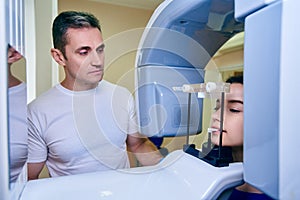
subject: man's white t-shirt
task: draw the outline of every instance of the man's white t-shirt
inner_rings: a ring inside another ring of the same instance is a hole
[[[29,126],[28,139],[28,163],[37,163],[46,161],[47,167],[51,176],[58,176],[112,169],[125,168],[129,167],[129,162],[126,147],[127,134],[132,134],[138,132],[134,100],[128,90],[124,88],[102,80],[95,89],[84,91],[71,91],[58,84],[29,104],[28,109],[28,120]]]
[[[9,93],[8,100],[9,98],[9,138],[10,144],[9,142],[10,148],[10,181],[15,182],[20,174],[25,163],[26,163],[28,150],[27,145],[28,138],[27,131],[27,92],[25,83],[22,83],[16,86],[10,87],[8,91]]]

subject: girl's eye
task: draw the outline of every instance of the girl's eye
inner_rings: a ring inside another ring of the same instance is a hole
[[[230,109],[229,108],[230,112],[237,113],[242,112],[240,110],[236,109]]]

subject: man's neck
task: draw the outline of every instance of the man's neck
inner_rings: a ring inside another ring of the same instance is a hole
[[[98,82],[97,84],[80,84],[79,82],[77,83],[73,82],[71,83],[65,80],[64,79],[61,83],[62,86],[72,91],[84,91],[93,89],[97,87],[98,86]]]
[[[16,86],[22,83],[22,81],[21,81],[15,77],[10,74],[9,73],[8,80],[9,78],[8,82],[8,86],[9,88],[12,87]]]

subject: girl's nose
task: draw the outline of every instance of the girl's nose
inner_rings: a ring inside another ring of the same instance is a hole
[[[218,109],[214,112],[213,112],[212,116],[212,120],[215,121],[220,121],[220,109]]]

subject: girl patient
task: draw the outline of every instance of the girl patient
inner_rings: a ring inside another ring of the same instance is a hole
[[[243,76],[235,76],[230,78],[225,82],[230,83],[230,93],[226,94],[225,98],[224,107],[224,117],[222,139],[222,146],[231,146],[232,150],[233,162],[243,162],[243,123],[244,115],[243,108],[244,110],[243,101]],[[272,199],[260,191],[249,184],[245,183],[241,185],[234,188],[228,198],[232,200],[237,199]],[[211,128],[215,129],[220,130],[220,110],[221,101],[217,100],[215,111],[212,116],[212,124]],[[219,145],[219,138],[220,134],[219,130],[212,133],[211,137],[213,145]]]

